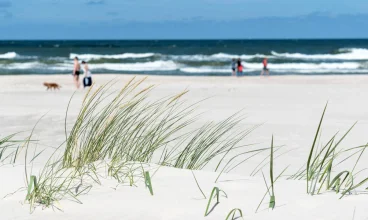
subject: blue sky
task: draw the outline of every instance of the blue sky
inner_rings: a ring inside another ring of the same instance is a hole
[[[135,38],[143,38],[147,39],[158,38],[311,38],[328,37],[332,38],[355,37],[368,37],[367,26],[361,26],[368,24],[368,0],[0,0],[0,39],[85,39],[108,38],[114,39]],[[306,26],[307,31],[303,30],[302,26]]]

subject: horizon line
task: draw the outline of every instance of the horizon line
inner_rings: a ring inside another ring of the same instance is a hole
[[[353,38],[349,38],[337,37],[335,38],[135,38],[137,39],[129,38],[112,39],[94,38],[83,38],[85,39],[80,38],[76,38],[52,39],[53,38],[45,39],[40,38],[28,39],[0,39],[0,41],[221,41],[219,40],[226,41],[241,41],[239,40],[248,41],[271,41],[275,40],[279,41],[286,40],[284,41],[295,40],[309,41],[314,40],[368,40],[368,37],[360,38],[361,37]]]

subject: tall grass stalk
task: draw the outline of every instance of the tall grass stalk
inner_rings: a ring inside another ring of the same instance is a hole
[[[256,209],[255,213],[257,213],[257,212],[262,204],[268,193],[271,197],[270,188],[271,190],[271,186],[268,186],[266,179],[262,171],[262,175],[266,186],[267,191],[265,193]],[[288,168],[287,166],[286,169],[285,167],[283,171],[282,169],[282,171],[275,179],[273,184],[277,182],[277,181],[285,172]]]
[[[274,141],[273,136],[272,137],[271,146],[270,163],[270,173],[271,189],[271,193],[272,193],[270,198],[269,207],[273,209],[274,209],[276,201],[274,190],[274,186],[273,169],[273,165],[274,143],[273,145]]]
[[[310,169],[311,161],[315,146],[318,135],[319,134],[323,119],[324,116],[327,108],[327,103],[322,114],[317,130],[315,136],[310,152],[307,163],[307,169],[306,167],[307,177],[307,193],[309,193],[309,181],[311,178]]]
[[[204,199],[208,199],[207,198],[204,193],[200,186],[196,177],[197,176],[195,176],[193,171],[191,171],[194,178],[197,186],[204,198]]]

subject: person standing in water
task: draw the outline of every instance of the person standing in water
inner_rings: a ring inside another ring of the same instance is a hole
[[[87,87],[91,86],[92,84],[92,76],[87,63],[88,62],[82,61],[83,66],[84,74],[83,82],[84,88]]]
[[[261,72],[261,77],[264,73],[265,71],[268,76],[269,74],[269,69],[267,68],[268,62],[267,63],[267,59],[266,56],[263,60],[263,70]]]
[[[232,69],[232,76],[235,76],[236,74],[236,68],[237,64],[235,59],[232,59],[231,67]]]
[[[77,89],[79,89],[80,85],[79,79],[80,71],[80,67],[81,69],[79,62],[78,57],[75,57],[74,59],[74,63],[73,76],[74,82],[76,86]]]
[[[243,66],[242,66],[240,58],[239,58],[237,62],[237,76],[241,76],[243,72]]]

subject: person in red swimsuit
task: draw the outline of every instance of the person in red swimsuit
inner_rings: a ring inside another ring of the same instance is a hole
[[[264,58],[263,61],[263,68],[261,72],[261,77],[264,73],[265,71],[268,76],[269,74],[269,69],[267,68],[268,62],[267,63],[267,58]]]
[[[237,76],[242,76],[243,72],[243,66],[241,62],[240,57],[237,62]]]

